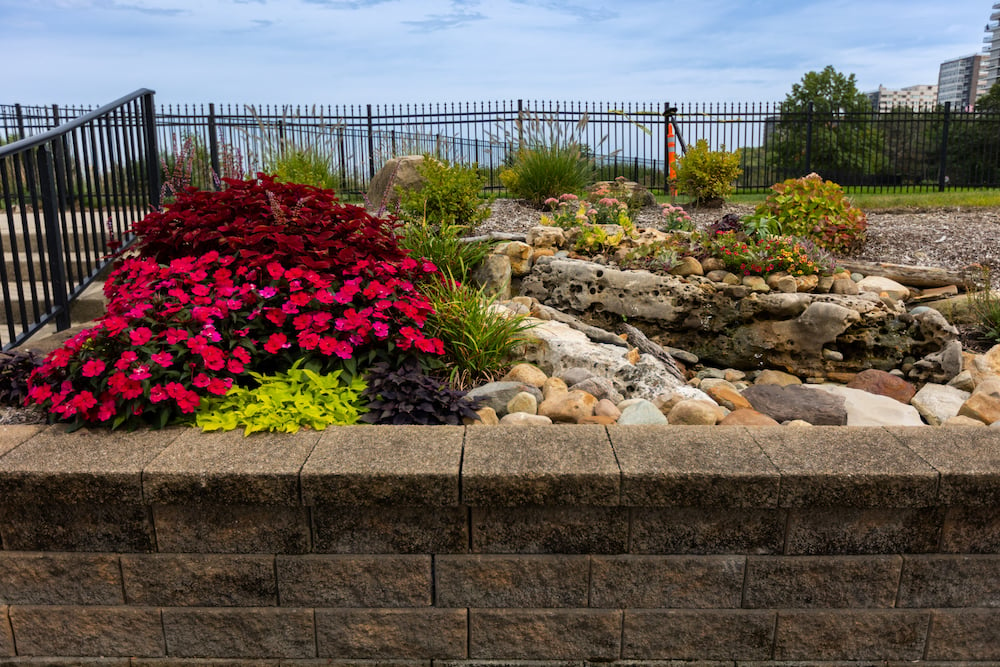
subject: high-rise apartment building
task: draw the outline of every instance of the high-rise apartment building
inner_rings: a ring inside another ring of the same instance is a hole
[[[989,21],[985,28],[987,35],[983,40],[986,45],[983,50],[986,63],[984,74],[985,78],[985,87],[987,91],[995,84],[1000,82],[1000,1],[993,4]]]
[[[942,105],[950,101],[952,109],[963,110],[969,110],[974,106],[976,99],[988,90],[986,79],[985,57],[981,55],[971,55],[944,62],[940,65],[937,89],[937,103]]]
[[[923,110],[933,108],[937,101],[937,85],[928,84],[910,86],[899,89],[890,89],[880,85],[877,91],[867,93],[875,111],[887,111],[898,108],[906,108],[916,110]]]

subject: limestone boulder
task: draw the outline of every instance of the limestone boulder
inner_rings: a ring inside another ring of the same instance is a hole
[[[530,332],[531,340],[525,344],[522,356],[524,360],[535,364],[551,376],[559,376],[566,370],[577,367],[587,368],[597,376],[609,379],[617,392],[624,396],[650,399],[682,384],[667,368],[663,362],[649,354],[640,354],[634,363],[629,359],[628,349],[620,346],[593,342],[584,334],[562,323],[554,321],[540,322]]]
[[[423,186],[426,180],[418,172],[424,161],[423,155],[412,155],[393,158],[387,161],[370,181],[366,197],[368,210],[373,213],[384,211],[394,212],[399,202],[398,188],[402,190],[414,190],[419,191]]]

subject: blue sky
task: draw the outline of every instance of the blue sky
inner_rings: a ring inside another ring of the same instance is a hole
[[[637,0],[153,0],[0,0],[0,40],[6,60],[0,80],[0,103],[54,104],[102,104],[141,87],[155,89],[158,103],[336,104],[454,102],[497,100],[652,101],[689,102],[780,101],[804,73],[831,65],[843,73],[855,73],[860,90],[935,83],[941,61],[980,52],[993,0],[794,0],[700,0],[696,2]]]

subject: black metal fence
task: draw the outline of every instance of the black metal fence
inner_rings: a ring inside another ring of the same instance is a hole
[[[44,109],[50,116],[22,114],[17,136],[28,136],[0,147],[0,285],[4,303],[0,342],[5,349],[19,344],[50,323],[62,330],[70,325],[69,304],[105,269],[110,240],[123,245],[131,241],[130,225],[159,204],[160,182],[153,91],[142,89],[93,111],[78,109],[82,114],[49,130],[45,123],[57,124],[65,112],[55,107]]]
[[[306,150],[322,156],[331,169],[336,189],[349,197],[363,194],[372,175],[388,158],[404,154],[430,153],[453,162],[478,164],[487,178],[487,190],[501,190],[499,174],[522,143],[545,138],[578,141],[594,160],[599,180],[623,175],[659,191],[667,190],[667,124],[676,129],[679,154],[703,139],[711,149],[741,150],[743,173],[737,182],[738,192],[765,192],[773,183],[815,171],[830,180],[865,191],[1000,187],[1000,112],[952,111],[948,105],[937,109],[822,113],[811,107],[796,109],[773,103],[725,104],[633,104],[519,101],[377,106],[263,106],[205,105],[161,106],[155,118],[161,154],[168,177],[182,155],[191,173],[186,175],[198,186],[211,187],[214,176],[271,171],[277,159],[291,151]],[[46,128],[83,108],[0,106],[0,134],[19,136]]]

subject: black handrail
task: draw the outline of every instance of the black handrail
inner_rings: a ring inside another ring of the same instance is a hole
[[[59,125],[57,112],[52,115],[57,127],[0,147],[0,213],[4,218],[0,231],[0,288],[4,305],[0,327],[0,344],[6,349],[20,345],[50,323],[59,331],[70,327],[70,304],[109,266],[108,242],[125,245],[131,242],[131,223],[160,205],[160,173],[153,90],[141,89]]]

